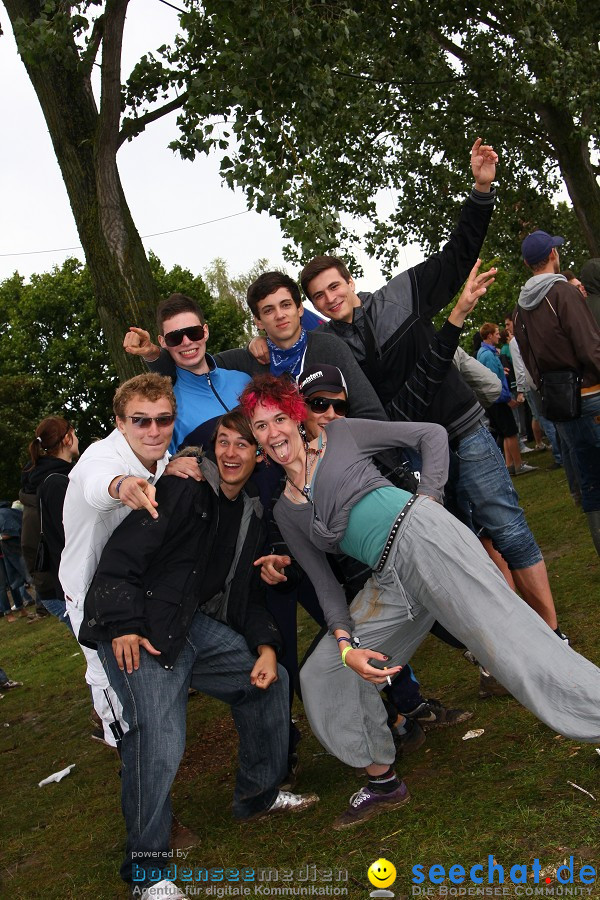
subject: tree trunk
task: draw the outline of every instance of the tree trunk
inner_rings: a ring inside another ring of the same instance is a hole
[[[535,108],[547,131],[550,140],[556,151],[556,157],[591,257],[600,257],[600,189],[591,163],[588,144],[579,134],[579,130],[568,112],[548,104],[541,104]]]
[[[121,184],[116,162],[116,148],[101,145],[103,137],[98,109],[92,91],[89,73],[85,71],[70,32],[58,35],[56,48],[42,52],[31,44],[31,24],[39,15],[40,4],[29,0],[4,0],[14,30],[18,48],[41,106],[61,171],[93,284],[99,317],[108,345],[110,355],[120,380],[124,380],[144,370],[141,361],[124,353],[122,346],[124,334],[132,324],[154,330],[154,313],[159,299],[145,251],[129,210]]]

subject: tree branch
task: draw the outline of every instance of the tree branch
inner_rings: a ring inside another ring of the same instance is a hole
[[[117,145],[117,149],[127,140],[133,138],[145,130],[146,126],[152,122],[157,120],[182,106],[188,98],[188,91],[184,91],[182,94],[160,107],[136,118],[129,118],[124,120],[118,136]]]
[[[94,22],[93,29],[86,47],[81,57],[81,66],[85,77],[89,78],[103,37],[104,29],[104,12]]]
[[[129,0],[107,0],[104,16],[101,84],[100,117],[98,135],[98,149],[100,153],[117,153],[121,109],[121,57],[123,33],[127,8]]]
[[[470,64],[472,61],[472,56],[445,36],[434,30],[431,30],[427,32],[433,40],[438,43],[440,47],[448,52],[462,62]]]

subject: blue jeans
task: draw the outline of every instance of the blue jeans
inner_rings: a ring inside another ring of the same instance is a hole
[[[526,398],[534,418],[538,420],[546,435],[551,445],[553,455],[555,460],[558,464],[562,464],[562,459],[560,446],[557,437],[555,424],[542,415],[542,406],[541,397],[538,391],[534,389],[530,389],[526,391]]]
[[[34,603],[33,599],[25,587],[27,576],[25,565],[21,552],[21,544],[19,538],[12,538],[2,541],[2,550],[7,578],[13,599],[13,603],[16,608],[21,608],[27,603]]]
[[[600,393],[589,397],[582,397],[582,413],[580,418],[567,422],[556,423],[561,440],[565,441],[574,454],[576,461],[582,500],[582,507],[585,512],[590,512],[600,510]]]
[[[485,529],[495,547],[503,556],[512,571],[530,567],[542,560],[542,554],[528,526],[516,492],[512,484],[503,456],[488,430],[483,426],[476,431],[460,440],[457,447],[450,454],[450,472],[446,491],[448,508],[466,524]]]
[[[73,628],[69,617],[66,611],[66,601],[56,598],[50,599],[42,599],[41,602],[45,609],[68,627],[70,631],[74,634]]]
[[[98,652],[111,684],[123,706],[123,715],[129,726],[122,740],[122,808],[127,830],[126,856],[121,869],[121,878],[143,888],[166,877],[173,859],[168,855],[171,824],[170,792],[185,748],[188,690],[191,686],[230,705],[239,738],[238,770],[234,795],[233,812],[238,819],[247,818],[268,808],[274,800],[287,769],[288,715],[286,672],[279,666],[279,679],[265,691],[251,686],[249,676],[255,661],[243,637],[225,625],[197,612],[194,617],[186,642],[173,668],[165,669],[147,651],[141,650],[139,670],[130,673],[119,671],[110,642],[100,642]]]

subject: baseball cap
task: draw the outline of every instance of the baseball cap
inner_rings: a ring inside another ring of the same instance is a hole
[[[564,244],[564,238],[559,236],[552,236],[546,232],[541,230],[536,230],[524,239],[521,246],[524,261],[530,265],[534,265],[548,257],[552,249]]]
[[[343,391],[348,395],[347,385],[341,372],[337,367],[326,364],[306,368],[300,375],[298,382],[300,392],[303,396],[308,398],[318,391],[327,391],[335,393]]]

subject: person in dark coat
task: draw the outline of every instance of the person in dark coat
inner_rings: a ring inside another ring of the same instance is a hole
[[[73,426],[62,416],[51,416],[42,420],[36,428],[34,439],[29,446],[30,461],[22,472],[22,485],[19,497],[23,505],[23,528],[21,538],[23,555],[32,574],[38,597],[46,609],[70,627],[63,591],[58,578],[58,569],[65,540],[62,520],[64,500],[68,484],[68,476],[79,453],[78,439]],[[41,529],[40,510],[42,514],[44,538],[48,552],[49,568],[44,572],[36,571],[35,564]]]

